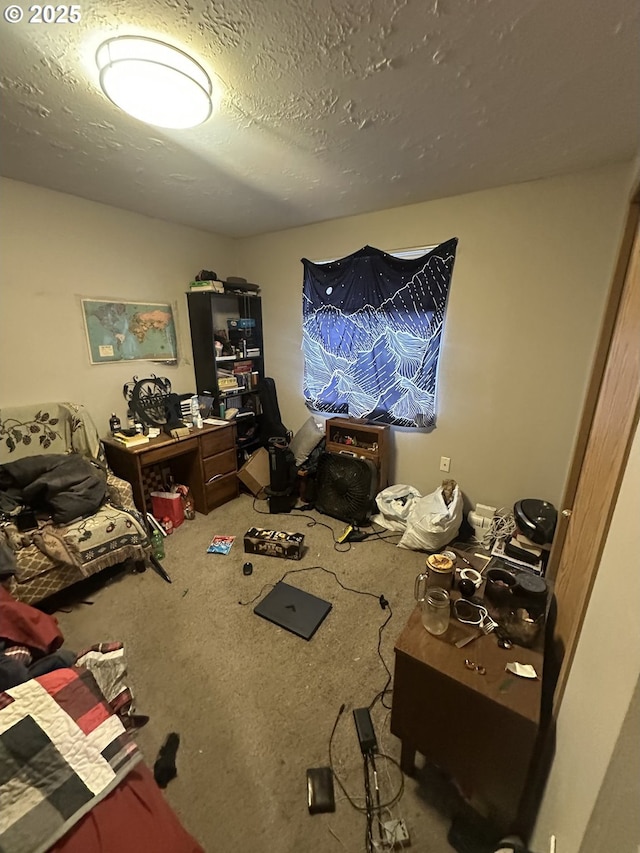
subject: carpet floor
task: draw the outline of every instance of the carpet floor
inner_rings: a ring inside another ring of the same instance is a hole
[[[183,823],[209,853],[244,851],[278,853],[365,851],[365,820],[336,785],[336,813],[309,816],[306,799],[306,769],[329,764],[328,741],[341,704],[346,705],[335,730],[332,752],[334,768],[356,805],[364,805],[362,764],[351,709],[369,705],[388,679],[377,652],[379,628],[388,615],[376,599],[384,593],[394,613],[382,634],[381,651],[388,668],[393,671],[393,646],[415,604],[413,597],[414,578],[424,567],[425,554],[398,549],[388,541],[372,540],[354,544],[345,554],[334,550],[334,538],[345,525],[318,513],[260,516],[267,506],[245,494],[206,516],[199,515],[165,539],[166,557],[163,564],[174,582],[169,586],[153,571],[104,575],[75,588],[57,614],[67,647],[77,651],[98,641],[123,640],[138,711],[151,719],[136,737],[150,768],[169,731],[179,732],[181,741],[177,756],[178,774],[165,793]],[[404,781],[404,796],[383,819],[404,818],[414,850],[449,853],[447,833],[457,800],[454,790],[428,766]],[[342,589],[332,575],[317,568],[290,575],[286,581],[332,602],[333,610],[309,643],[254,615],[252,602],[289,571],[318,566],[334,571],[344,585],[374,594],[362,595]],[[242,536],[251,525],[304,532],[306,552],[301,562],[244,554]],[[389,732],[389,712],[377,701],[372,715],[381,750],[399,761],[401,743]],[[382,800],[392,798],[401,782],[401,772],[391,761],[378,761]],[[206,554],[207,545],[216,533],[238,537],[227,556]],[[254,574],[244,577],[241,566],[250,559]]]

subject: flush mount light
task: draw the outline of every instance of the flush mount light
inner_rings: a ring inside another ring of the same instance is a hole
[[[210,77],[201,65],[181,50],[154,39],[134,36],[122,36],[107,40],[97,49],[96,60],[100,73],[100,83],[104,92],[111,101],[126,112],[143,122],[160,127],[182,129],[195,126],[207,120],[219,103],[222,91],[214,91]]]

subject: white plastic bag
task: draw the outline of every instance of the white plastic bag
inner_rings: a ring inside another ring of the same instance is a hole
[[[380,512],[372,518],[372,522],[393,531],[405,530],[410,511],[415,500],[421,497],[419,490],[407,485],[398,484],[388,487],[379,493],[376,498],[376,503]]]
[[[406,529],[397,547],[415,550],[438,551],[456,538],[463,518],[463,501],[458,484],[456,485],[453,494],[451,503],[447,506],[443,497],[441,487],[425,497],[420,497],[413,501],[407,518]]]

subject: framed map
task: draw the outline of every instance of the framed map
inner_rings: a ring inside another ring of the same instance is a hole
[[[109,302],[86,299],[81,299],[91,364],[136,360],[177,362],[176,333],[171,305],[162,303]]]

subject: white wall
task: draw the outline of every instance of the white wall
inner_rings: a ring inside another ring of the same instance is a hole
[[[285,424],[295,431],[308,416],[302,400],[301,304],[302,258],[320,259],[346,255],[368,244],[385,250],[433,244],[457,235],[460,239],[449,301],[440,367],[438,424],[431,433],[393,431],[396,454],[395,479],[429,492],[441,482],[440,455],[452,457],[451,473],[471,500],[508,506],[521,497],[541,497],[556,503],[560,500],[626,208],[630,165],[622,165],[571,176],[522,184],[308,226],[239,241],[239,273],[262,285],[267,372],[276,379],[279,402]]]
[[[640,430],[637,430],[616,505],[557,722],[557,750],[538,818],[531,847],[541,853],[548,850],[550,833],[556,834],[558,853],[579,853],[581,842],[608,766],[640,673],[640,621],[637,616],[640,599],[640,574],[637,563],[640,546]],[[616,839],[612,836],[608,850],[624,853],[637,853],[616,845]],[[627,815],[628,821],[637,821],[637,813]],[[624,827],[619,827],[622,838],[629,834]]]
[[[232,240],[9,179],[1,179],[0,238],[0,354],[1,372],[0,405],[67,400],[86,404],[101,434],[107,433],[109,414],[115,410],[123,419],[127,409],[121,387],[136,374],[141,378],[153,374],[169,377],[174,391],[181,394],[195,389],[185,290],[201,268],[214,269],[220,277],[233,273],[234,244]],[[172,303],[178,338],[178,365],[170,366],[143,361],[90,365],[80,301],[81,297],[114,300]]]

